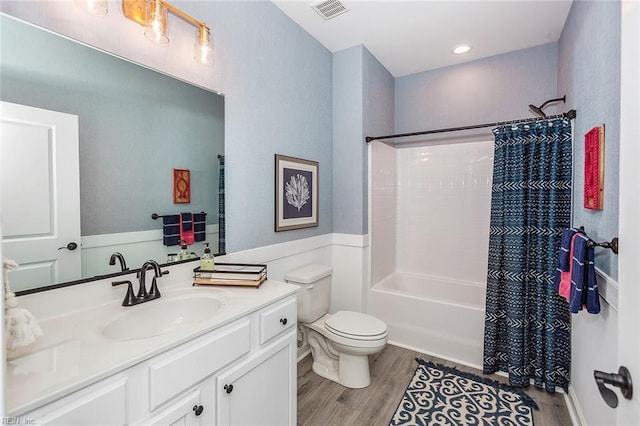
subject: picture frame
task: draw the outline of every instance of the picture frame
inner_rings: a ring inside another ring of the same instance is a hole
[[[319,162],[277,154],[275,154],[275,232],[318,226],[319,174]]]
[[[190,203],[190,171],[187,169],[179,169],[173,168],[173,202],[176,204]]]

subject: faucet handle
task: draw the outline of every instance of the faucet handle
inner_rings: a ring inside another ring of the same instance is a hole
[[[133,286],[130,280],[126,280],[122,281],[116,281],[112,282],[112,286],[115,287],[121,285],[128,284],[128,286],[126,294],[124,300],[123,298],[122,306],[131,306],[135,305],[137,301],[133,291]]]
[[[152,282],[151,287],[148,293],[149,300],[150,299],[155,299],[161,297],[161,295],[157,285],[157,279],[154,275]]]
[[[158,288],[157,283],[157,279],[162,277],[164,275],[168,275],[169,271],[167,270],[165,271],[161,271],[161,273],[159,277],[155,276],[153,277],[151,287],[148,293],[148,295],[149,299],[153,299],[160,298],[161,294]]]

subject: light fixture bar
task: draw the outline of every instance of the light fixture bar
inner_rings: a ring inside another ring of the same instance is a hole
[[[147,25],[145,16],[146,0],[123,0],[122,3],[124,16],[129,19],[143,26]],[[206,28],[208,29],[207,25],[203,22],[196,19],[175,6],[163,0],[156,0],[170,12],[189,23],[197,27]]]
[[[197,27],[206,27],[206,24],[194,18],[180,9],[163,0],[157,0],[166,7],[168,11],[184,20],[189,23]]]

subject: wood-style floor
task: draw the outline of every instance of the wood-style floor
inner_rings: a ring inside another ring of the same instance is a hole
[[[388,425],[417,366],[416,357],[450,366],[482,376],[482,372],[468,367],[388,344],[380,353],[369,357],[371,378],[371,385],[363,389],[349,389],[319,376],[312,372],[312,356],[308,356],[298,364],[297,386],[298,390],[298,426],[361,426]],[[551,394],[531,386],[524,389],[538,404],[540,410],[533,410],[535,426],[568,426],[572,424],[563,396],[559,393]],[[501,376],[486,376],[506,383],[507,379]]]

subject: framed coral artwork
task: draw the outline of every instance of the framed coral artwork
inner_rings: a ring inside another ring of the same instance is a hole
[[[275,154],[275,232],[318,226],[318,162]]]
[[[177,169],[173,168],[173,199],[174,203],[190,203],[190,171],[187,169]]]

